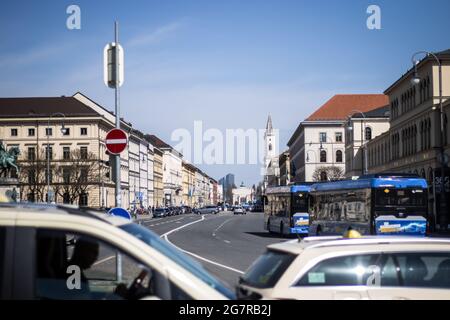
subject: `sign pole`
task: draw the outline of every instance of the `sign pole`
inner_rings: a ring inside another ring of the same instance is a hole
[[[118,23],[116,20],[115,25],[115,104],[116,124],[116,128],[120,129],[120,102],[119,97],[120,99],[119,78],[119,46],[118,27]],[[115,195],[116,193],[115,202],[115,207],[121,207],[121,186],[120,165],[121,167],[120,158],[120,154],[115,155],[115,179],[116,177],[115,186]]]
[[[115,21],[115,104],[116,124],[116,128],[120,130],[120,101],[119,66],[119,44],[118,25],[118,21]],[[120,154],[117,154],[115,164],[115,179],[116,177],[115,186],[115,192],[116,194],[115,205],[116,209],[121,207],[121,178],[120,171],[121,161]],[[120,284],[122,281],[122,260],[120,252],[117,252],[116,267],[117,280]]]

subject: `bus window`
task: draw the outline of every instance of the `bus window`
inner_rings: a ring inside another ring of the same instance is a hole
[[[420,189],[376,189],[375,196],[376,206],[425,206],[425,199],[424,194],[425,194],[424,190]]]

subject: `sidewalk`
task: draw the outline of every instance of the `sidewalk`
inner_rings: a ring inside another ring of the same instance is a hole
[[[147,215],[137,215],[137,217],[132,219],[136,222],[150,220],[153,218],[153,215],[151,214]]]

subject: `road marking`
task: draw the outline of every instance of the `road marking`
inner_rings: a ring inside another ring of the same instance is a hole
[[[244,272],[240,270],[221,264],[211,260],[205,258],[196,254],[183,249],[177,246],[168,239],[168,236],[174,232],[178,231],[186,227],[205,220],[205,216],[202,216],[202,218],[193,222],[191,222],[169,231],[162,235],[161,234],[161,238],[163,238],[169,243],[179,250],[194,257],[198,259],[225,269],[241,274],[244,274]]]
[[[232,219],[233,218],[229,219],[224,222],[218,227],[213,231],[212,236],[214,237],[216,236],[216,232],[221,228],[228,222],[232,220]]]
[[[224,240],[225,243],[230,244],[231,242],[232,241],[226,240]]]

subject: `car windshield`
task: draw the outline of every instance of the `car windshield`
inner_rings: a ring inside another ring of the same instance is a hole
[[[207,284],[225,296],[230,299],[236,299],[234,293],[219,281],[203,269],[201,265],[176,249],[175,247],[164,241],[157,235],[146,228],[134,223],[131,223],[120,226],[121,229],[134,236],[161,253],[182,267]]]
[[[241,283],[258,288],[265,289],[274,287],[277,282],[290,265],[295,258],[295,255],[283,252],[269,250],[255,261],[250,267],[244,276],[241,277]]]

